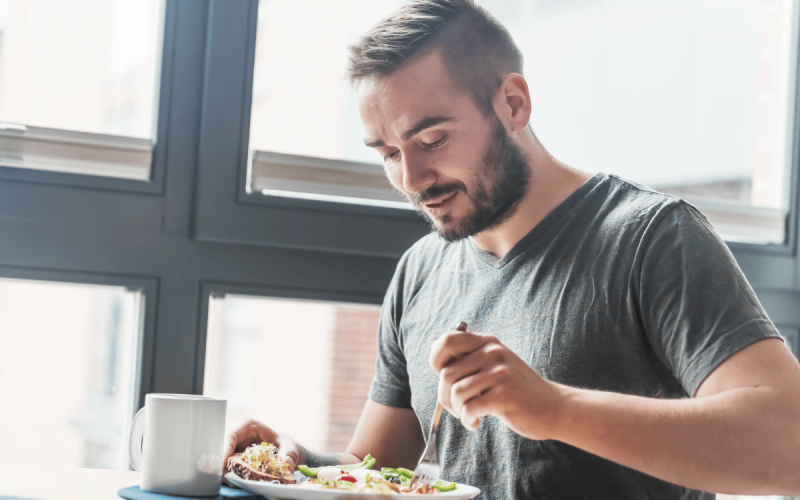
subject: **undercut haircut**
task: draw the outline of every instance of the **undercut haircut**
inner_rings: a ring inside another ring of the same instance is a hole
[[[505,76],[510,73],[523,73],[523,56],[503,25],[484,9],[471,0],[414,0],[404,5],[397,11],[377,24],[350,47],[350,63],[348,69],[348,78],[353,86],[363,79],[386,77],[407,64],[439,50],[447,73],[456,88],[471,95],[479,108],[487,116],[494,116],[493,96]]]

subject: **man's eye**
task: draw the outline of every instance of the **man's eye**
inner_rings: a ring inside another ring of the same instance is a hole
[[[399,155],[399,150],[397,151],[395,151],[386,156],[383,157],[384,161],[391,161],[396,160]]]
[[[447,136],[443,136],[443,137],[436,141],[432,143],[422,143],[423,147],[428,150],[432,150],[442,146],[445,142],[447,138]]]

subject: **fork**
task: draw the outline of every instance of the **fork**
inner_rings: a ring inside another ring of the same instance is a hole
[[[437,403],[431,424],[426,448],[424,453],[415,469],[409,487],[413,487],[418,483],[432,485],[437,482],[441,474],[441,469],[436,446],[436,437],[439,423],[443,410],[441,403],[437,399]],[[456,329],[460,331],[466,332],[468,325],[464,322],[460,322]]]

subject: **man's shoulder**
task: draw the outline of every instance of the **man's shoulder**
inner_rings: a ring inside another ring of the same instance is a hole
[[[614,174],[607,175],[608,191],[608,196],[618,202],[614,205],[624,209],[651,212],[655,212],[672,209],[686,202],[677,196],[657,191],[643,184],[623,178]]]
[[[660,192],[642,184],[612,174],[605,176],[604,182],[599,183],[597,187],[601,187],[599,195],[595,200],[597,206],[592,209],[592,213],[603,214],[606,223],[617,229],[648,226],[655,226],[668,214],[681,216],[686,215],[703,217],[697,210],[684,200],[677,196]]]
[[[579,225],[569,238],[591,241],[595,245],[607,244],[619,255],[629,255],[634,259],[639,258],[650,249],[655,249],[659,252],[669,242],[677,243],[691,241],[695,249],[725,246],[720,237],[704,214],[690,203],[677,196],[660,192],[638,183],[613,175],[607,175],[597,187],[601,188],[591,204],[587,205],[575,222]]]

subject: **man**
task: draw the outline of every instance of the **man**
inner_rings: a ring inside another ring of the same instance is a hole
[[[714,498],[710,491],[747,494],[800,494],[800,366],[783,343],[727,249],[700,212],[681,200],[614,177],[577,171],[549,155],[528,126],[532,106],[519,51],[504,28],[469,0],[419,0],[408,4],[367,33],[351,50],[351,72],[369,145],[381,153],[388,178],[430,220],[436,233],[422,239],[402,257],[382,308],[376,378],[348,451],[330,456],[313,453],[257,421],[246,422],[229,434],[226,455],[260,439],[276,442],[293,463],[317,465],[359,462],[368,452],[378,458],[378,465],[415,468],[438,397],[445,408],[437,442],[445,479],[479,486],[483,498]],[[460,320],[469,324],[469,332],[454,331]]]

